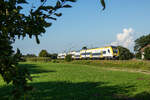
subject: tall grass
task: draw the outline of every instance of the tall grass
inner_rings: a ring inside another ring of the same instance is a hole
[[[122,68],[126,68],[139,69],[150,70],[150,61],[135,60],[75,60],[69,63],[76,64],[91,65],[102,67],[111,67]]]

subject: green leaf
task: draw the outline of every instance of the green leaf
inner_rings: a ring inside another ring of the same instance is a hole
[[[69,5],[64,5],[63,8],[71,8],[73,6]]]
[[[48,18],[54,20],[58,20],[56,18],[52,17],[48,17]]]
[[[62,7],[61,6],[61,5],[60,1],[57,1],[56,6],[58,8]]]
[[[76,2],[76,0],[75,0],[67,0],[65,1]]]
[[[62,16],[62,13],[56,13],[53,15],[56,15],[58,17]]]
[[[17,6],[17,9],[24,9],[20,6]]]
[[[100,0],[101,3],[103,7],[102,11],[103,10],[105,10],[106,5],[105,4],[105,0]]]

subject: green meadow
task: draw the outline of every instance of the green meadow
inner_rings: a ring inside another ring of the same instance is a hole
[[[150,73],[148,72],[150,63],[150,62],[144,62],[136,61],[138,62],[130,61],[121,62],[113,61],[107,61],[109,62],[103,61],[72,61],[74,62],[66,63],[61,62],[53,63],[52,62],[46,63],[42,62],[40,63],[28,62],[20,63],[19,66],[28,68],[30,72],[33,79],[33,81],[29,81],[29,85],[33,86],[33,90],[27,95],[27,99],[25,100],[150,100]],[[11,99],[11,91],[12,87],[10,83],[10,85],[6,85],[3,81],[1,77],[0,78],[0,100],[7,100]],[[135,69],[139,69],[141,71],[136,71]],[[142,73],[146,70],[147,71],[146,73]],[[142,67],[142,66],[146,66],[147,67]],[[125,69],[127,70],[122,70]]]

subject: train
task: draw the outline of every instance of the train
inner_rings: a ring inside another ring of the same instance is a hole
[[[72,57],[72,59],[117,59],[119,56],[119,49],[115,46],[105,46],[107,47],[103,47],[88,49],[84,49],[77,51],[73,51],[66,53],[58,53],[57,59],[58,58],[59,59],[66,59],[64,58],[68,55],[71,55]]]

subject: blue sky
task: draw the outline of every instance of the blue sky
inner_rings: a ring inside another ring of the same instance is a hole
[[[133,51],[133,41],[138,37],[145,35],[150,33],[150,5],[150,0],[106,0],[106,4],[107,6],[105,11],[100,10],[102,9],[99,0],[78,0],[76,3],[72,4],[73,8],[59,10],[63,13],[63,16],[57,19],[57,21],[53,21],[53,26],[46,29],[47,30],[45,34],[44,33],[42,37],[40,37],[40,45],[36,44],[36,43],[35,39],[30,39],[26,38],[23,40],[15,40],[17,41],[13,44],[15,51],[17,47],[18,48],[19,48],[23,54],[31,53],[38,54],[42,49],[46,49],[49,53],[55,53],[73,50],[78,50],[82,48],[84,46],[86,46],[90,48],[96,47],[107,46],[117,42],[118,42],[119,44],[121,39],[118,38],[124,38],[128,43],[132,45],[128,46],[129,49]],[[118,45],[123,45],[124,47],[124,41]],[[132,30],[130,35],[130,33],[128,30]],[[130,38],[131,41],[127,40]],[[128,31],[123,31],[123,30],[127,30]],[[52,0],[53,2],[56,0]]]

